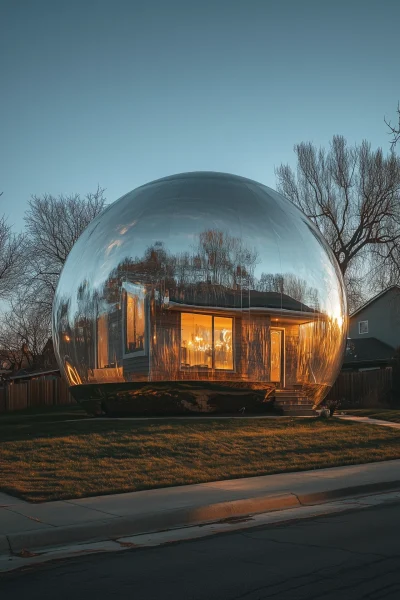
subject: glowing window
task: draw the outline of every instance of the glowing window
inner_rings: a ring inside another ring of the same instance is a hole
[[[214,367],[217,369],[222,369],[233,370],[232,328],[233,322],[233,318],[218,317],[214,317]]]
[[[97,324],[97,364],[98,368],[103,368],[107,366],[109,362],[108,341],[108,313],[103,313],[98,317]]]
[[[143,287],[131,284],[124,283],[123,290],[124,322],[125,327],[124,344],[124,354],[145,354],[145,296]]]
[[[216,317],[194,313],[181,313],[181,366],[185,368],[198,369],[218,369],[233,370],[233,356],[232,343],[233,319],[224,317]]]

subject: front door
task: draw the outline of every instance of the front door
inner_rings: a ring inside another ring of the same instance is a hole
[[[271,382],[277,383],[277,387],[283,387],[284,374],[283,371],[283,329],[271,329]]]

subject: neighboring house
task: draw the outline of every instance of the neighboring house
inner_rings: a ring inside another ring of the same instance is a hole
[[[25,343],[20,349],[13,352],[8,350],[0,350],[0,376],[6,377],[10,375],[16,375],[52,369],[59,369],[54,352],[52,338],[49,338],[44,347],[41,354],[36,356],[32,355]]]
[[[343,368],[370,368],[385,367],[392,363],[396,348],[400,348],[400,286],[392,286],[375,296],[357,310],[350,316],[347,348]]]
[[[43,369],[58,369],[58,364],[55,356],[52,338],[50,337],[43,348],[39,363]]]
[[[21,369],[29,368],[31,361],[31,355],[24,344],[20,348],[13,351],[2,348],[0,348],[0,368],[6,376],[7,373],[13,373]]]

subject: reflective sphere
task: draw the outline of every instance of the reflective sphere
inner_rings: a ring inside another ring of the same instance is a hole
[[[308,398],[315,407],[324,397],[340,370],[347,329],[346,300],[342,276],[331,250],[314,225],[288,200],[268,187],[242,177],[212,172],[198,172],[171,176],[142,186],[120,198],[91,223],[73,247],[61,274],[53,305],[53,339],[59,365],[69,382],[74,396],[94,412],[128,413],[231,412],[241,409],[262,410],[284,390],[297,397]]]

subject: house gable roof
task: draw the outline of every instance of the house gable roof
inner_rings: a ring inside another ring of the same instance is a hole
[[[357,309],[351,314],[350,313],[350,318],[354,317],[356,315],[383,296],[390,291],[396,289],[400,291],[400,286],[396,285],[394,285],[387,288],[375,296],[373,297],[364,304]]]

